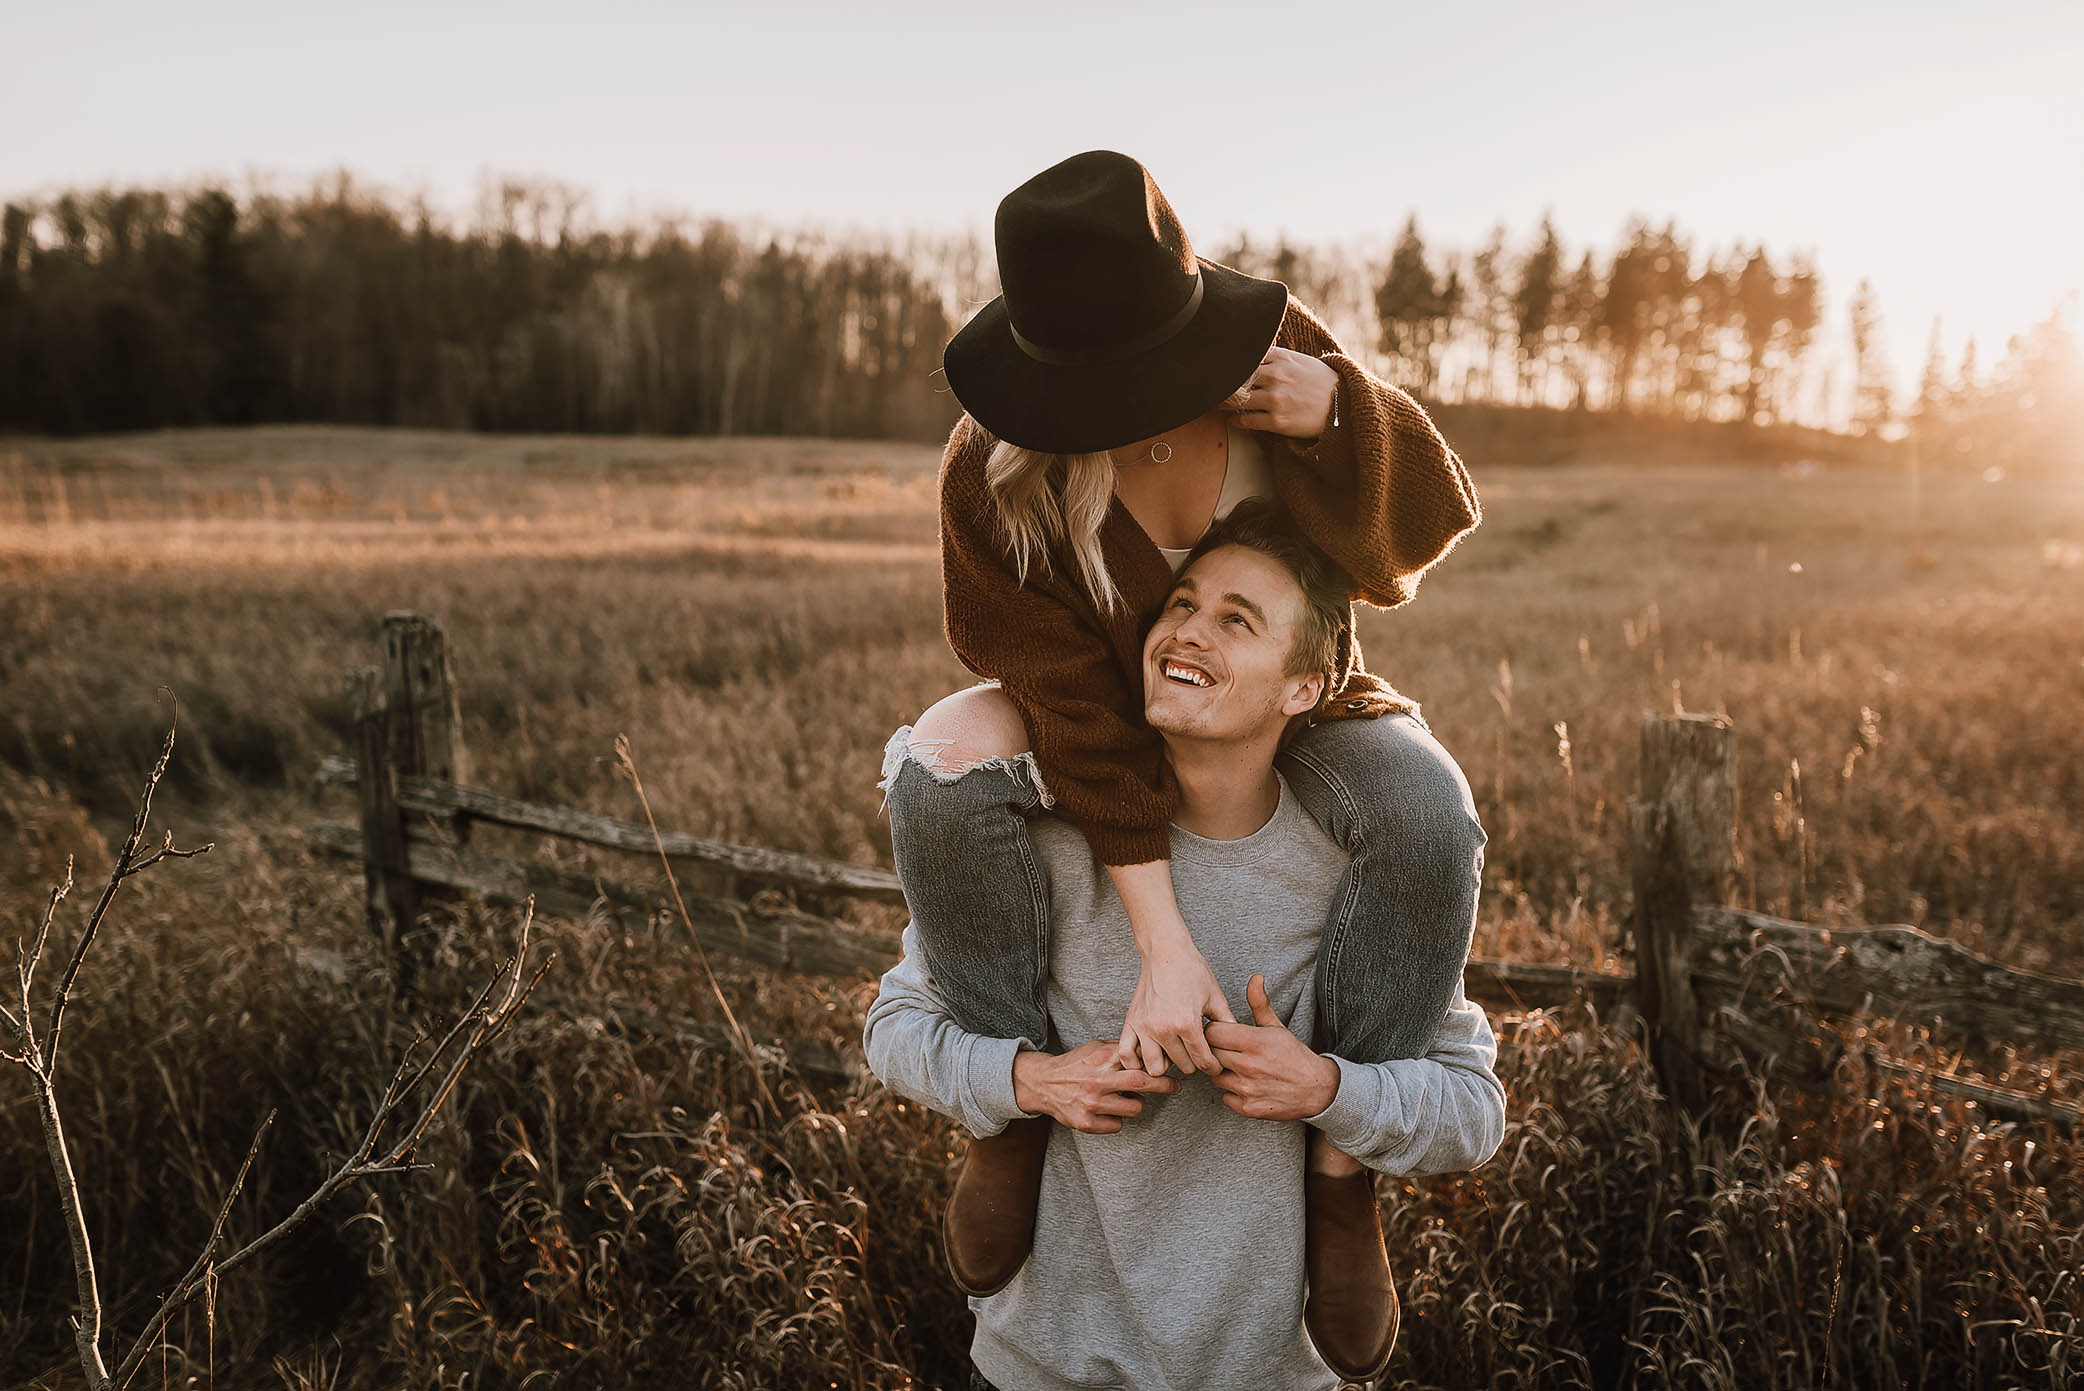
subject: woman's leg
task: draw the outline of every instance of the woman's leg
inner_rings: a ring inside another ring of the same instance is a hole
[[[1470,946],[1485,840],[1464,775],[1418,717],[1401,714],[1320,724],[1293,739],[1279,757],[1279,766],[1307,811],[1352,857],[1326,918],[1316,969],[1317,1048],[1360,1062],[1423,1056],[1461,980]],[[1351,1380],[1370,1380],[1386,1365],[1401,1320],[1370,1173],[1312,1131],[1305,1178],[1307,1296],[1304,1325],[1327,1362]]]
[[[1457,764],[1415,714],[1321,723],[1297,736],[1281,753],[1279,766],[1307,811],[1352,857],[1327,917],[1317,963],[1316,990],[1319,1048],[1355,1061],[1376,1062],[1424,1056],[1463,976],[1471,944],[1486,836],[1477,819],[1469,786]]]
[[[947,697],[926,712],[915,727],[898,730],[885,749],[884,778],[896,863],[927,970],[958,1023],[971,1032],[998,1038],[1023,1037],[1039,1048],[1050,1042],[1044,998],[1049,948],[1047,889],[1025,819],[1049,805],[1019,712],[997,687],[981,686]],[[975,1139],[967,1149],[942,1221],[943,1251],[956,1284],[967,1294],[987,1297],[1012,1280],[1030,1251],[1051,1121],[1045,1115],[1019,1118],[993,1136]]]
[[[896,866],[928,969],[959,1025],[971,1032],[998,1038],[1024,1037],[1040,1048],[1048,1043],[1044,996],[1049,946],[1047,889],[1027,826],[1027,818],[1048,805],[1020,714],[999,689],[987,685],[956,692],[925,711],[916,726],[899,729],[885,749],[884,779]]]

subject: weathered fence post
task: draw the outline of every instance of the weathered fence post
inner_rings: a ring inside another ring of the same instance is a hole
[[[380,643],[381,667],[349,668],[345,677],[354,729],[369,925],[384,947],[401,991],[411,990],[415,952],[412,940],[420,897],[411,874],[404,815],[398,800],[398,776],[412,773],[457,783],[467,778],[467,765],[459,734],[458,702],[441,625],[429,616],[395,610],[384,616]],[[466,839],[468,820],[450,813],[440,818],[455,842]]]
[[[400,945],[415,923],[417,901],[408,861],[403,815],[396,799],[395,775],[389,760],[389,716],[379,669],[371,667],[348,668],[344,678],[354,727],[362,852],[365,871],[367,921],[399,976],[400,989],[409,989],[410,965]]]
[[[459,704],[441,624],[431,616],[396,610],[384,615],[381,640],[383,697],[388,707],[388,759],[398,773],[417,774],[454,783],[469,783],[468,760],[460,736]],[[468,837],[468,819],[449,815],[441,819],[444,828],[460,843]]]
[[[1649,1029],[1654,1063],[1668,1095],[1682,1108],[1698,1111],[1706,1094],[1697,1055],[1704,1019],[1692,982],[1690,939],[1694,906],[1727,904],[1735,884],[1734,738],[1728,721],[1717,716],[1645,714],[1641,730],[1641,798],[1631,798],[1628,807],[1640,1008]]]

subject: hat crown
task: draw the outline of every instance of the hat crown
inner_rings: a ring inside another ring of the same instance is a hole
[[[1009,193],[998,206],[994,230],[1000,280],[1008,317],[1017,336],[1048,352],[1097,353],[1159,330],[1180,314],[1195,290],[1199,267],[1183,227],[1147,169],[1129,155],[1097,149],[1075,155],[1041,172]]]

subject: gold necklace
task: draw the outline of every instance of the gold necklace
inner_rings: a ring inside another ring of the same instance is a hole
[[[1159,464],[1163,464],[1170,461],[1175,451],[1168,441],[1160,439],[1150,445],[1146,452],[1146,461]],[[1164,451],[1162,455],[1157,452],[1161,449]]]

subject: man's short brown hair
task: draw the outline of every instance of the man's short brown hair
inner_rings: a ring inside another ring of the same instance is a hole
[[[1289,649],[1285,675],[1322,674],[1326,681],[1318,703],[1329,697],[1338,681],[1339,640],[1350,615],[1351,580],[1345,571],[1301,532],[1282,507],[1268,499],[1252,498],[1239,503],[1227,516],[1213,524],[1192,549],[1181,572],[1205,554],[1224,546],[1241,546],[1266,556],[1285,568],[1297,582],[1304,599],[1302,615]]]

